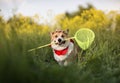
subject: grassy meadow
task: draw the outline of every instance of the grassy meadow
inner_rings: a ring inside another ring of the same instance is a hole
[[[93,9],[88,9],[77,13],[69,14],[70,15],[66,14],[56,16],[56,21],[57,23],[53,26],[52,27],[47,25],[37,24],[32,18],[20,15],[15,15],[8,20],[9,21],[4,20],[2,16],[0,18],[0,83],[56,83],[109,83],[120,83],[120,14],[119,14],[115,12],[110,12],[106,14],[99,10]],[[86,50],[82,52],[80,49],[78,57],[78,61],[76,64],[65,67],[63,67],[59,66],[55,60],[54,60],[52,51],[50,47],[48,47],[40,49],[30,52],[28,52],[29,49],[37,47],[46,44],[50,42],[50,37],[49,32],[53,31],[54,29],[58,27],[58,26],[62,28],[64,30],[68,28],[70,31],[70,36],[73,36],[76,31],[81,28],[88,28],[92,29],[95,33],[95,40],[90,47]],[[112,14],[112,17],[108,17],[111,16]]]

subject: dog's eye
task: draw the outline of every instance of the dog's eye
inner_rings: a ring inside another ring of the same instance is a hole
[[[55,39],[56,38],[59,36],[55,35]]]
[[[60,36],[64,38],[64,35],[62,35]]]

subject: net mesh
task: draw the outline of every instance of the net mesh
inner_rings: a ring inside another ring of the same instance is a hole
[[[75,35],[75,39],[80,47],[84,50],[86,49],[91,45],[93,41],[95,36],[93,31],[89,29],[85,28],[81,28],[83,29],[78,30]]]

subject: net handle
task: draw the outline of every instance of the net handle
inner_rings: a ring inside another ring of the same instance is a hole
[[[49,46],[55,43],[50,43],[42,46],[39,46],[39,47],[28,50],[28,52],[29,52],[39,49]],[[71,37],[66,39],[65,40],[75,39],[74,38],[76,37]]]
[[[51,45],[51,43],[41,46],[39,46],[39,47],[28,50],[28,52],[29,52],[42,48],[46,47]]]
[[[65,40],[75,39],[75,37],[71,37],[66,39]]]

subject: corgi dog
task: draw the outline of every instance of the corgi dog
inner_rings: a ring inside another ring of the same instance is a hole
[[[69,64],[73,62],[73,59],[74,61],[77,54],[77,51],[75,45],[74,46],[74,41],[72,39],[66,40],[68,37],[69,30],[67,29],[66,31],[62,30],[57,30],[53,32],[51,32],[51,47],[53,51],[54,57],[54,58],[59,64],[59,65],[63,66],[67,66]]]

